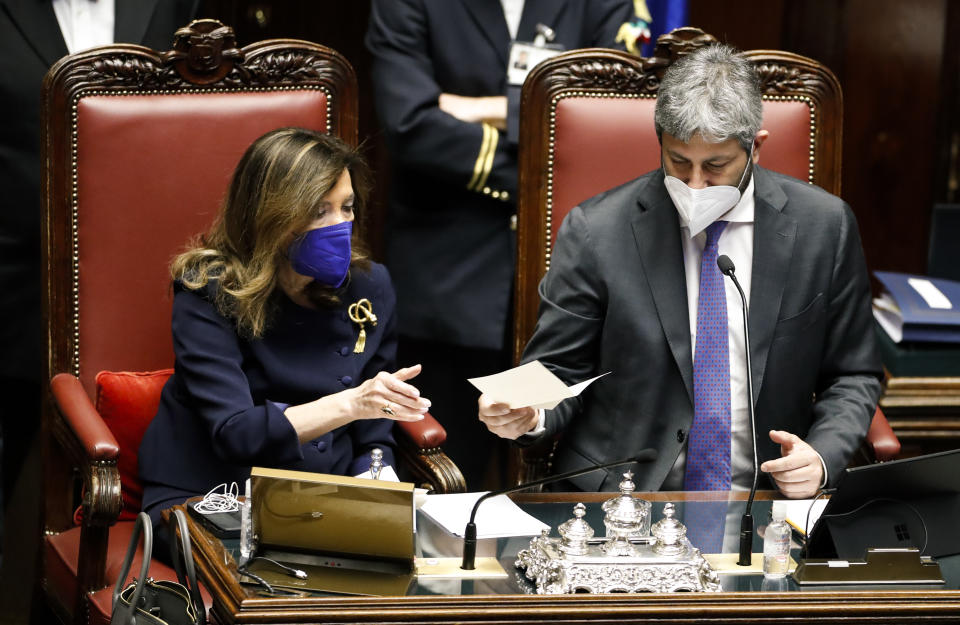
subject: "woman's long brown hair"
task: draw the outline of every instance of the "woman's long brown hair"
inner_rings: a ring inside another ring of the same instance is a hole
[[[355,220],[352,247],[351,270],[369,267],[369,255],[362,241],[362,219],[370,186],[370,174],[363,159],[356,150],[334,136],[300,128],[284,128],[269,132],[255,141],[246,151],[236,168],[220,212],[209,232],[195,239],[188,250],[176,257],[171,266],[171,276],[192,290],[202,289],[214,278],[218,283],[216,304],[221,313],[234,319],[240,333],[250,337],[261,337],[268,326],[271,296],[278,285],[278,272],[288,261],[287,250],[294,237],[305,230],[316,217],[321,200],[332,190],[344,169],[350,173],[355,196]],[[323,297],[331,304],[338,303],[337,292],[331,288]]]

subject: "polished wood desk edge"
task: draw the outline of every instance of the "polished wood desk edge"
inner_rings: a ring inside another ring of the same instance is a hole
[[[214,600],[212,609],[218,622],[304,622],[321,618],[328,623],[413,621],[441,623],[469,620],[519,621],[544,623],[595,618],[606,619],[633,616],[647,618],[689,618],[761,617],[768,618],[823,617],[840,614],[891,622],[910,616],[937,618],[960,615],[960,591],[882,589],[838,591],[744,592],[656,594],[560,595],[419,595],[392,597],[254,597],[240,584],[236,564],[221,542],[187,514],[198,573]],[[547,493],[519,495],[516,499],[536,503],[599,501],[610,497],[612,493]],[[703,493],[642,493],[655,501],[706,500]],[[776,491],[757,492],[757,499],[776,499]],[[728,493],[730,500],[745,500],[748,493]]]

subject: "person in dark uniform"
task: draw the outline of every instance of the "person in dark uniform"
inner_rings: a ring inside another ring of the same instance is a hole
[[[198,0],[162,0],[99,2],[95,0],[0,0],[0,131],[0,283],[0,393],[5,398],[0,407],[0,428],[2,432],[2,494],[5,522],[3,558],[10,562],[0,579],[0,613],[15,621],[25,610],[31,594],[22,584],[32,582],[39,536],[41,462],[39,439],[41,390],[46,383],[40,359],[44,349],[41,308],[41,218],[40,99],[42,78],[51,66],[63,56],[96,45],[118,42],[134,43],[161,50],[169,50],[174,32],[196,16]]]
[[[23,460],[39,426],[42,347],[40,281],[40,93],[43,76],[58,59],[87,46],[117,42],[139,43],[160,50],[169,49],[176,29],[187,24],[196,14],[197,0],[165,0],[146,2],[116,2],[112,23],[102,19],[96,24],[108,26],[100,39],[76,13],[85,4],[96,6],[91,0],[67,2],[0,0],[0,116],[5,121],[0,127],[0,187],[4,192],[0,205],[0,291],[4,294],[0,301],[0,389],[4,389],[3,426],[4,445],[3,480],[5,497],[13,486]]]
[[[465,379],[499,371],[509,365],[510,314],[515,255],[515,200],[517,185],[516,137],[505,129],[515,127],[519,86],[508,90],[508,65],[512,41],[534,42],[539,23],[552,29],[552,44],[568,49],[587,47],[614,47],[618,28],[632,18],[633,2],[625,0],[373,0],[366,43],[374,58],[372,75],[376,107],[393,162],[387,240],[387,262],[397,286],[402,356],[425,365],[420,385],[436,404],[433,412],[449,432],[444,449],[460,467],[470,488],[495,488],[498,484],[496,452],[506,448],[476,420],[476,394]]]
[[[337,138],[312,131],[288,128],[269,132],[251,145],[236,168],[221,214],[208,234],[173,261],[174,296],[172,330],[175,353],[174,373],[164,387],[158,412],[145,434],[139,453],[139,471],[144,484],[143,506],[161,532],[160,511],[223,483],[243,483],[253,466],[353,475],[368,470],[372,448],[382,449],[385,464],[393,464],[391,428],[394,420],[419,421],[430,405],[408,381],[419,373],[419,365],[395,371],[396,333],[395,297],[386,268],[370,261],[361,242],[357,216],[362,214],[369,186],[367,169],[358,154]]]

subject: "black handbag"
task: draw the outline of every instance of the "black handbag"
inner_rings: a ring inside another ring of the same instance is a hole
[[[128,549],[113,594],[111,625],[203,625],[206,621],[205,607],[197,583],[186,519],[182,511],[177,508],[170,516],[170,533],[171,555],[179,582],[156,581],[148,577],[153,545],[153,529],[150,517],[142,511],[138,516]],[[139,576],[123,589],[123,584],[129,572],[142,534],[143,544],[143,559]],[[180,548],[176,537],[178,527]],[[181,567],[181,550],[183,563]]]

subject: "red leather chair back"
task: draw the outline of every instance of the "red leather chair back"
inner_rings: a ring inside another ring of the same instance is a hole
[[[533,70],[524,84],[521,108],[520,159],[520,193],[518,201],[518,251],[515,308],[514,356],[517,362],[536,322],[538,301],[537,285],[548,267],[552,246],[563,218],[577,204],[605,190],[635,178],[660,166],[660,150],[652,119],[660,77],[673,59],[716,40],[695,28],[683,28],[660,38],[654,57],[645,60],[615,51],[595,49],[573,51],[550,59]],[[759,155],[763,166],[821,186],[834,193],[839,193],[841,91],[831,71],[811,60],[785,52],[752,51],[745,54],[756,63],[764,98],[764,128],[771,132]]]
[[[173,355],[170,337],[170,261],[192,236],[207,230],[216,214],[234,167],[247,147],[261,134],[280,126],[298,126],[327,130],[327,95],[319,89],[285,91],[132,95],[114,94],[83,97],[78,100],[75,131],[77,149],[75,222],[76,226],[74,280],[79,289],[75,308],[79,315],[75,346],[79,375],[89,392],[93,377],[104,368],[144,371],[173,366]]]
[[[208,230],[223,198],[233,168],[252,141],[269,130],[287,125],[330,131],[356,143],[356,80],[351,66],[336,52],[315,44],[277,40],[223,54],[224,59],[242,58],[220,79],[204,86],[179,75],[162,55],[134,46],[117,46],[71,57],[53,69],[45,85],[55,111],[47,111],[54,121],[46,139],[52,143],[47,184],[46,252],[48,261],[49,376],[65,371],[76,374],[93,397],[95,375],[102,370],[150,371],[173,365],[170,331],[170,260],[197,234]],[[111,68],[111,59],[121,59],[145,73],[95,74],[90,68]]]

